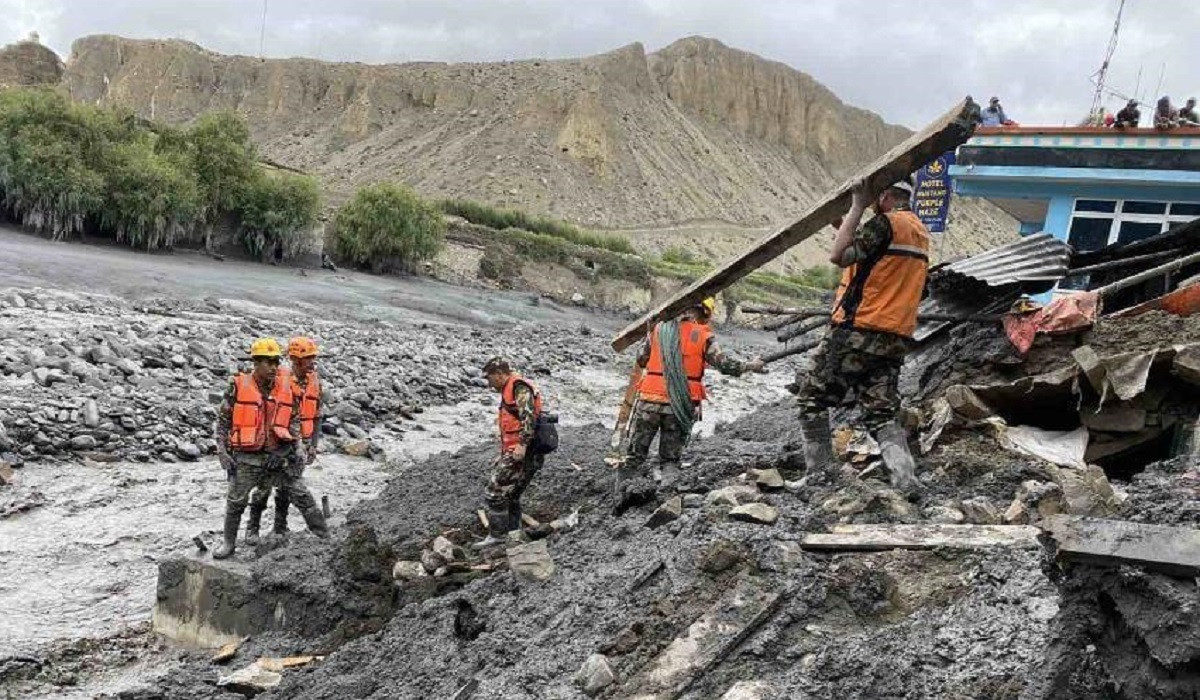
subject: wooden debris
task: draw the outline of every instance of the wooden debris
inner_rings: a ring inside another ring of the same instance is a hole
[[[485,530],[490,530],[490,522],[486,513],[483,509],[477,509],[477,515],[479,520]]]
[[[903,177],[907,176],[938,156],[966,142],[971,136],[978,121],[979,107],[968,97],[925,128],[894,148],[874,163],[862,169],[832,192],[813,205],[792,225],[763,239],[742,254],[677,293],[649,313],[625,328],[612,340],[612,347],[618,351],[624,350],[644,336],[655,322],[675,316],[705,298],[718,293],[827,226],[839,215],[843,215],[848,208],[854,186],[861,182],[869,193],[876,194]]]
[[[250,638],[245,636],[244,638],[230,642],[220,647],[214,654],[211,660],[213,664],[223,664],[233,659],[241,645]]]
[[[626,687],[638,692],[617,695],[638,700],[666,700],[676,698],[685,693],[691,684],[722,662],[730,652],[773,615],[782,597],[780,591],[771,589],[751,577],[742,577],[737,584],[728,590],[680,636],[675,639],[635,676]]]
[[[921,524],[913,525],[896,524],[892,525],[836,525],[831,533],[808,533],[801,539],[800,547],[810,550],[854,551],[875,551],[895,549],[931,549],[940,547],[969,549],[993,547],[1022,547],[1035,545],[1040,531],[1037,527],[1016,525],[934,524]]]
[[[269,671],[280,672],[287,669],[305,666],[324,659],[324,656],[308,655],[284,657],[281,658],[271,657],[261,657],[256,662],[260,667]]]
[[[1055,543],[1057,556],[1060,561],[1071,561],[1109,566],[1132,565],[1174,576],[1189,577],[1200,576],[1200,530],[1190,528],[1176,527],[1064,515],[1054,515],[1044,520],[1042,526]]]

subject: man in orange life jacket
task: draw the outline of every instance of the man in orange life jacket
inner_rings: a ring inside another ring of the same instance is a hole
[[[829,259],[844,270],[835,300],[831,326],[816,353],[811,372],[800,372],[797,380],[805,461],[814,481],[831,476],[834,468],[828,409],[856,400],[865,426],[879,444],[894,487],[913,496],[920,488],[905,431],[896,418],[900,405],[898,382],[900,370],[917,322],[917,311],[926,281],[930,234],[908,205],[913,189],[908,177],[885,190],[874,202],[875,216],[860,228],[859,224],[871,199],[862,186],[854,189],[851,208],[840,224]]]
[[[300,424],[290,373],[280,368],[281,350],[277,341],[261,337],[251,345],[252,372],[238,374],[232,380],[218,414],[216,433],[219,460],[229,476],[222,544],[213,553],[214,559],[225,559],[234,553],[241,516],[247,505],[251,490],[257,487],[265,492],[278,483],[301,510],[312,531],[320,536],[328,536],[324,518],[301,479],[280,481],[281,473],[299,461],[296,450]]]
[[[300,422],[300,443],[298,447],[299,456],[303,458],[300,469],[313,463],[316,459],[321,427],[322,388],[315,365],[318,352],[317,344],[308,337],[296,337],[289,340],[287,352],[291,367],[292,390],[297,402]],[[261,518],[270,495],[269,491],[256,488],[251,495],[247,527],[246,542],[252,546],[257,544],[261,525]],[[275,491],[275,508],[272,532],[277,535],[287,535],[287,513],[290,503],[287,488],[277,487]]]
[[[536,386],[528,379],[515,372],[510,362],[503,357],[494,357],[485,364],[482,371],[491,389],[502,395],[498,411],[498,425],[500,441],[500,454],[494,463],[485,494],[489,531],[487,538],[476,544],[476,548],[485,548],[502,542],[508,533],[520,533],[522,525],[520,499],[544,461],[544,455],[534,453],[530,448],[534,438],[537,420],[542,410],[542,398]]]
[[[692,308],[678,324],[678,345],[688,396],[675,404],[671,401],[668,365],[661,343],[664,323],[655,324],[636,361],[645,371],[638,386],[639,404],[634,420],[626,459],[617,472],[617,502],[614,509],[619,512],[632,502],[644,500],[654,491],[641,472],[656,433],[659,441],[660,487],[670,491],[679,480],[682,451],[689,437],[692,423],[699,418],[701,403],[707,396],[703,378],[706,367],[712,366],[723,374],[737,377],[746,372],[761,372],[764,364],[760,357],[744,363],[723,353],[709,324],[716,302],[709,297]]]

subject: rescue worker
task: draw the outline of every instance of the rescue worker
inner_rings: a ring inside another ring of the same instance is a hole
[[[267,492],[277,483],[301,510],[310,529],[319,536],[328,536],[323,516],[301,479],[280,479],[286,468],[291,470],[299,459],[296,453],[300,419],[290,373],[279,367],[282,353],[278,343],[272,338],[261,338],[253,342],[250,353],[254,369],[249,373],[240,373],[233,378],[218,413],[216,432],[219,460],[229,476],[222,544],[213,553],[214,560],[227,558],[234,553],[241,516],[247,505],[251,490],[255,487]]]
[[[861,185],[853,190],[851,210],[842,218],[829,260],[843,269],[834,303],[831,324],[814,357],[812,371],[798,374],[797,383],[805,461],[814,480],[831,475],[834,467],[828,409],[856,400],[864,425],[878,443],[894,487],[911,495],[920,489],[904,429],[897,420],[899,408],[898,376],[917,322],[917,310],[923,294],[927,272],[930,234],[908,205],[913,189],[908,178],[890,185],[873,203],[875,216],[859,228],[865,209],[872,203]]]
[[[765,364],[760,357],[745,363],[727,355],[721,349],[709,324],[717,302],[710,296],[692,308],[677,323],[678,351],[688,396],[673,404],[670,390],[669,359],[664,357],[662,340],[665,323],[655,324],[635,363],[645,371],[638,385],[638,403],[625,460],[617,471],[615,511],[620,512],[633,500],[640,500],[651,490],[633,480],[646,478],[643,467],[656,434],[659,441],[659,487],[666,491],[673,489],[679,481],[682,451],[690,436],[692,424],[701,418],[701,403],[707,396],[703,379],[706,368],[711,366],[723,374],[737,377],[746,372],[762,372]]]
[[[499,393],[498,422],[500,454],[492,464],[492,470],[485,491],[489,532],[488,536],[474,547],[481,549],[500,543],[511,533],[517,539],[522,527],[520,499],[544,461],[544,455],[535,453],[531,448],[535,435],[537,420],[542,411],[542,398],[535,384],[515,371],[509,361],[502,357],[492,357],[481,370],[490,388]]]
[[[322,390],[315,364],[319,352],[316,343],[308,337],[295,337],[289,341],[287,350],[291,369],[292,390],[298,404],[300,427],[300,444],[296,447],[305,467],[311,465],[316,459],[321,429]],[[252,546],[258,543],[262,516],[270,495],[269,491],[256,488],[252,494],[249,507],[246,542]],[[287,512],[290,505],[287,489],[276,488],[274,518],[272,532],[277,535],[287,535]]]

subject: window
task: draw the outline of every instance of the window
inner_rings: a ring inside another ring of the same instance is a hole
[[[1078,252],[1093,251],[1109,245],[1130,243],[1154,236],[1180,224],[1188,222],[1200,216],[1200,203],[1175,203],[1135,200],[1112,200],[1076,199],[1067,240]]]

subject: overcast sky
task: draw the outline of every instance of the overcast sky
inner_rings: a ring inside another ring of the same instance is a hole
[[[423,0],[268,0],[263,51],[269,57],[300,56],[379,63],[417,60],[480,61],[538,57],[571,57],[598,53],[640,40],[650,51],[696,33],[786,64],[813,75],[849,103],[879,112],[887,120],[918,129],[967,93],[982,101],[994,94],[1000,96],[1011,118],[1025,124],[1073,124],[1087,113],[1093,90],[1088,78],[1100,67],[1120,0]],[[219,52],[258,55],[263,7],[262,0],[0,0],[0,43],[7,44],[37,30],[45,43],[67,58],[72,40],[88,34],[111,33],[140,38],[182,37]],[[1119,93],[1149,99],[1168,93],[1177,103],[1200,92],[1200,3],[1195,0],[1127,0],[1120,39],[1107,84]],[[1110,96],[1108,105],[1118,107],[1121,100]]]

